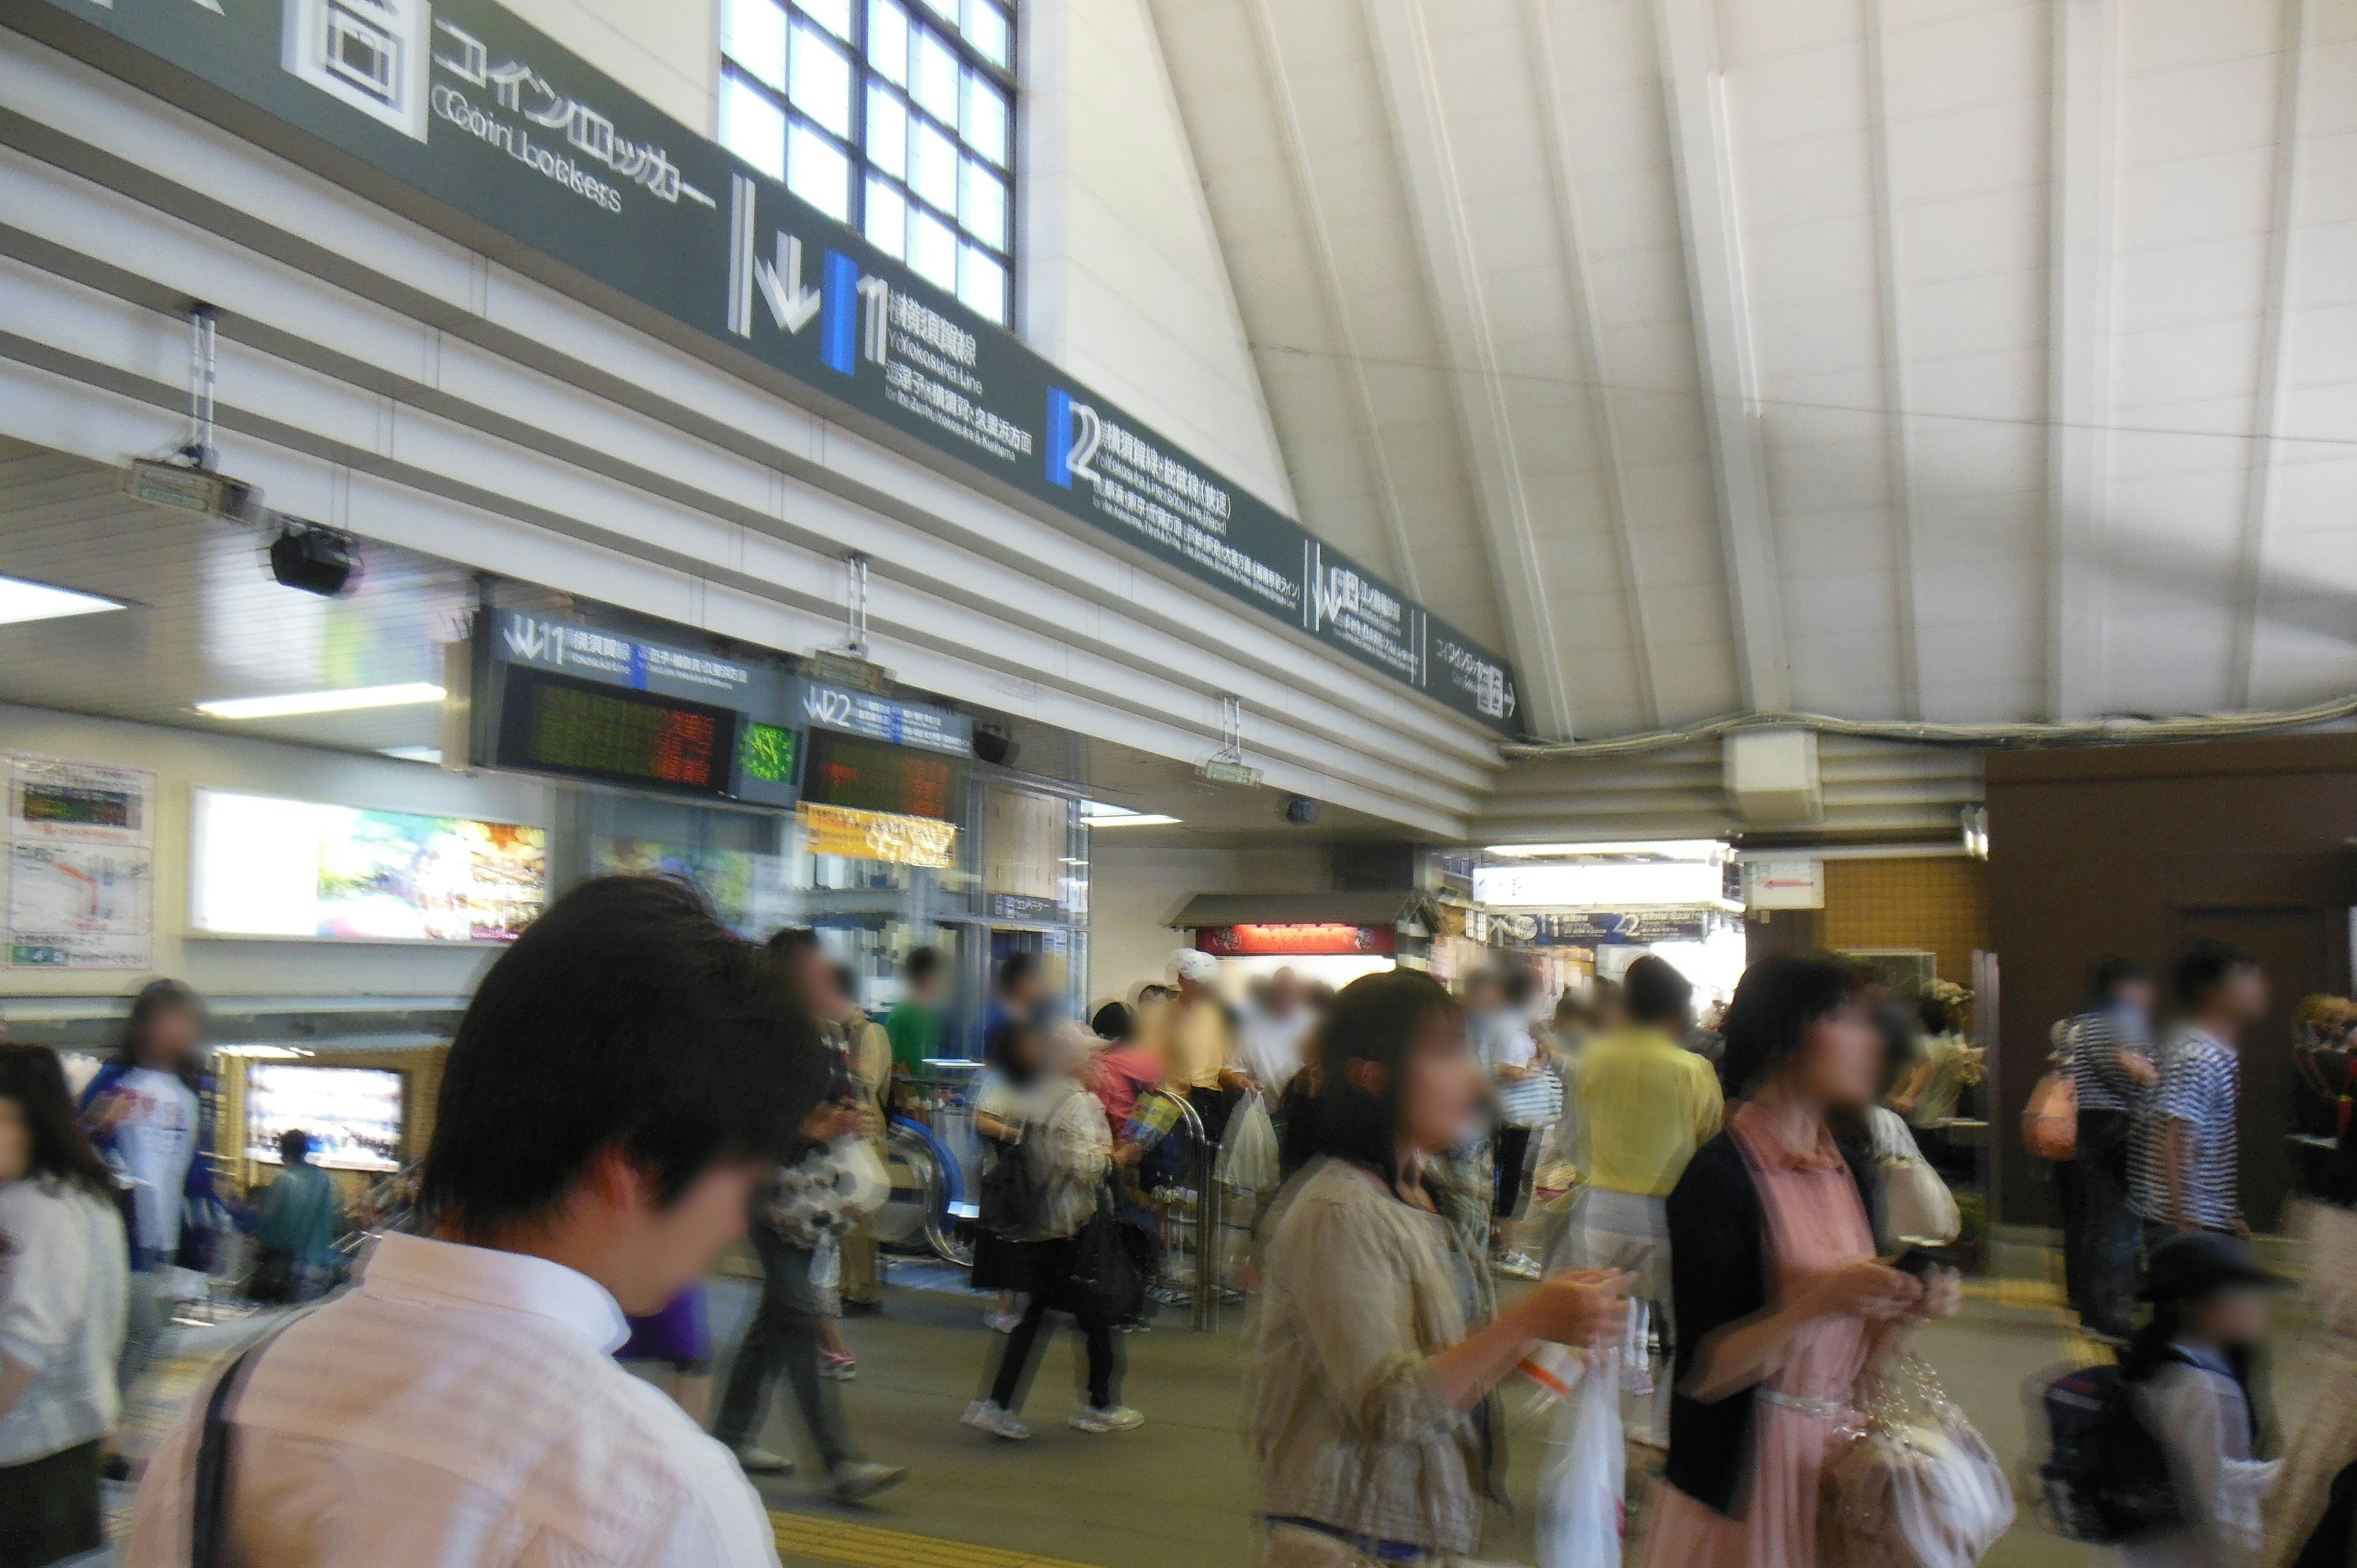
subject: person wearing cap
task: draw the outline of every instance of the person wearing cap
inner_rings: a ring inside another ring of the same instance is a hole
[[[1183,1087],[1203,1124],[1206,1138],[1216,1144],[1222,1139],[1233,1104],[1249,1079],[1235,1065],[1234,1030],[1227,1008],[1215,991],[1219,964],[1212,955],[1195,949],[1178,949],[1172,953],[1168,970],[1178,987],[1168,1022],[1173,1087]]]
[[[2120,1558],[2126,1568],[2219,1568],[2251,1562],[2262,1541],[2261,1505],[2276,1482],[2281,1462],[2258,1459],[2258,1422],[2250,1393],[2250,1364],[2268,1328],[2268,1294],[2286,1283],[2259,1266],[2238,1240],[2212,1232],[2192,1231],[2174,1235],[2153,1249],[2139,1297],[2152,1305],[2152,1315],[2122,1356],[2121,1371],[2136,1417],[2166,1458],[2179,1516],[2177,1524],[2123,1546]]]

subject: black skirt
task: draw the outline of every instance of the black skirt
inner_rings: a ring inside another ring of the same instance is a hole
[[[95,1549],[103,1544],[101,1523],[102,1440],[91,1441],[22,1465],[0,1466],[0,1568],[33,1568]]]
[[[1033,1288],[1033,1244],[1012,1240],[987,1230],[977,1230],[969,1282],[974,1288],[993,1291],[1027,1291]]]

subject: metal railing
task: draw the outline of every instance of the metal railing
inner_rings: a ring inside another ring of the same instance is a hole
[[[1141,1090],[1141,1095],[1151,1095],[1170,1102],[1176,1109],[1191,1149],[1187,1196],[1192,1206],[1191,1224],[1182,1219],[1177,1230],[1181,1237],[1190,1230],[1194,1265],[1190,1283],[1183,1289],[1171,1282],[1168,1263],[1157,1294],[1174,1304],[1184,1302],[1190,1305],[1192,1329],[1207,1333],[1216,1328],[1216,1305],[1222,1293],[1219,1187],[1214,1175],[1218,1149],[1211,1143],[1200,1117],[1188,1099],[1158,1087]],[[1176,1258],[1183,1249],[1166,1244],[1166,1257]]]

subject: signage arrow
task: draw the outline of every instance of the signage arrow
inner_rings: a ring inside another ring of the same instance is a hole
[[[780,231],[776,236],[776,263],[758,261],[754,264],[755,281],[765,299],[778,326],[791,334],[798,334],[819,312],[823,300],[823,291],[803,286],[802,244],[798,238]]]

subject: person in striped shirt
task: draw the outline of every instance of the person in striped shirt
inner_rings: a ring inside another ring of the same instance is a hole
[[[2173,1232],[2192,1230],[2247,1233],[2238,1197],[2236,1118],[2240,1089],[2239,1038],[2266,1011],[2266,979],[2255,959],[2226,943],[2203,938],[2187,946],[2173,968],[2170,983],[2179,1015],[2159,1055],[2160,1078],[2139,1121],[2133,1208],[2144,1222],[2148,1249]]]
[[[2056,1028],[2056,1066],[2074,1081],[2079,1117],[2076,1155],[2055,1168],[2065,1217],[2064,1251],[2069,1296],[2086,1333],[2125,1339],[2130,1331],[2138,1225],[2129,1208],[2129,1155],[2133,1113],[2158,1075],[2153,1058],[2150,1021],[2155,992],[2149,972],[2134,960],[2114,956],[2098,962],[2091,975],[2087,1006]]]

